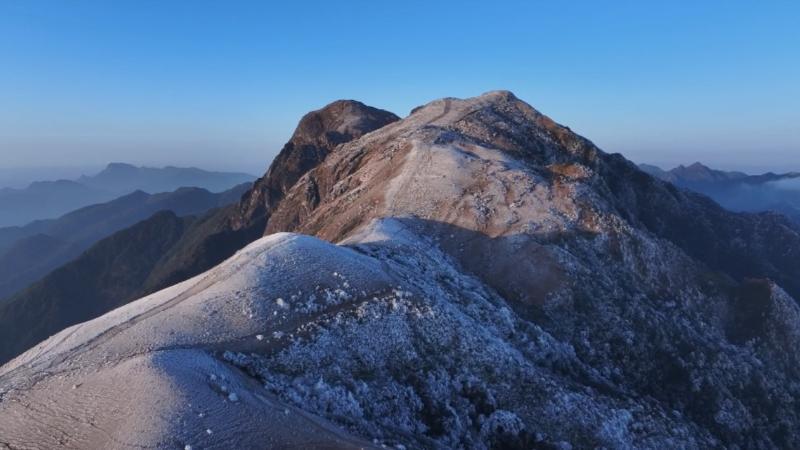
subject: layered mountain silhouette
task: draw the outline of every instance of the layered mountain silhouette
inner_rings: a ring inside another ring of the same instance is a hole
[[[156,265],[160,257],[172,247],[195,219],[191,216],[181,217],[170,211],[161,211],[150,218],[99,242],[75,260],[60,267],[18,294],[0,302],[0,339],[2,343],[0,357],[6,360],[57,331],[84,320],[88,317],[96,317],[126,303],[132,292],[138,292],[148,275],[148,269]]]
[[[180,187],[196,187],[203,188],[212,192],[221,192],[240,184],[254,182],[254,176],[244,173],[208,171],[196,168],[190,168],[167,166],[162,168],[140,167],[124,163],[110,163],[105,169],[93,176],[82,176],[76,182],[98,190],[124,193],[142,190],[151,193],[172,191]]]
[[[65,216],[57,221],[41,221],[24,228],[0,229],[0,255],[5,235],[17,237],[16,246],[6,249],[6,256],[0,256],[0,298],[13,293],[79,254],[88,247],[86,238],[109,236],[110,225],[132,224],[159,210],[174,210],[178,216],[198,214],[215,206],[225,205],[193,221],[181,221],[180,227],[161,216],[151,218],[131,229],[123,230],[79,257],[71,267],[94,267],[99,255],[105,255],[108,270],[118,275],[106,278],[103,272],[83,271],[80,277],[63,276],[65,268],[9,299],[0,308],[0,339],[0,362],[4,362],[51,335],[70,325],[93,318],[129,301],[194,276],[218,264],[249,243],[263,235],[269,215],[288,188],[302,175],[323,160],[334,147],[399,119],[396,115],[352,101],[339,101],[304,116],[290,140],[275,159],[267,174],[241,196],[241,188],[216,196],[200,190],[180,190],[171,195],[150,196],[140,192],[103,205],[92,206]],[[143,235],[142,229],[152,232],[156,247],[143,245],[141,251],[146,257],[135,257],[135,247],[129,250],[126,257],[115,257],[116,242],[138,242]],[[161,227],[167,227],[172,238],[161,243]],[[129,271],[135,283],[118,282]],[[40,320],[42,310],[52,311],[47,320]],[[71,314],[62,314],[61,308],[70,308]],[[18,329],[27,330],[24,336],[19,336]],[[28,236],[19,236],[22,230],[29,232]],[[132,210],[128,207],[132,203],[138,206]]]
[[[119,306],[101,317],[61,331],[0,368],[0,441],[11,447],[27,445],[93,448],[116,446],[167,447],[488,448],[794,448],[800,446],[800,412],[797,408],[800,336],[800,229],[782,215],[728,212],[706,196],[681,189],[644,172],[620,155],[608,154],[504,90],[466,99],[445,98],[417,108],[405,119],[353,102],[337,102],[307,116],[267,173],[238,204],[190,222],[162,214],[99,243],[115,249],[59,275],[66,279],[85,276],[97,297],[64,295],[75,320]],[[152,282],[177,284],[123,306],[126,294]],[[136,277],[116,279],[126,261],[141,261]],[[60,301],[41,304],[40,312],[64,307]]]
[[[289,189],[304,175],[323,161],[336,146],[350,141],[398,120],[397,116],[390,112],[367,106],[360,102],[349,100],[341,100],[332,103],[321,109],[309,113],[302,118],[292,136],[273,161],[266,174],[255,182],[253,188],[245,194],[239,203],[208,215],[192,228],[153,272],[150,287],[154,289],[162,288],[184,280],[211,268],[231,256],[238,250],[263,235],[269,219]]]
[[[169,210],[180,216],[204,214],[209,210],[236,203],[251,184],[246,183],[220,193],[212,193],[202,188],[181,188],[173,192],[153,194],[137,191],[109,202],[88,206],[67,214],[57,219],[36,221],[22,227],[0,228],[0,298],[4,298],[32,283],[57,267],[77,257],[99,240],[148,218],[158,211]]]
[[[744,173],[715,170],[700,163],[695,163],[688,166],[681,165],[666,172],[657,166],[642,164],[640,168],[654,176],[672,183],[677,186],[705,194],[726,208],[735,211],[747,211],[751,212],[772,211],[780,213],[800,223],[800,173],[791,172],[782,174],[768,173],[757,175],[749,175]]]
[[[169,192],[182,187],[197,187],[220,193],[237,185],[254,181],[254,177],[244,173],[212,172],[194,168],[181,168],[173,167],[157,168],[141,167],[120,163],[112,163],[96,175],[90,176],[83,176],[76,180],[42,181],[32,183],[25,189],[0,188],[0,227],[21,226],[32,221],[55,218],[74,210],[97,203],[102,203],[139,190],[149,193]]]

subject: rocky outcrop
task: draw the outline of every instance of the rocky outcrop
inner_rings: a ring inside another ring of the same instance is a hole
[[[72,324],[93,318],[129,301],[192,277],[218,264],[263,234],[269,215],[289,188],[306,172],[319,164],[337,146],[399,119],[394,114],[350,100],[339,100],[303,117],[293,135],[271,165],[266,175],[249,188],[238,187],[230,192],[211,194],[203,190],[184,188],[170,195],[160,194],[153,196],[139,192],[105,205],[98,205],[75,212],[46,226],[74,234],[87,233],[95,240],[79,239],[80,246],[54,240],[25,242],[26,255],[9,254],[5,261],[0,257],[0,294],[10,294],[55,269],[60,269],[30,289],[8,299],[0,323],[8,324],[6,344],[0,346],[0,363],[4,362],[37,342]],[[104,278],[105,271],[96,274],[82,273],[80,282],[62,275],[80,267],[97,268],[93,260],[114,248],[110,243],[130,241],[138,242],[139,254],[129,249],[121,256],[109,259],[106,271],[115,274],[115,280]],[[160,209],[174,210],[180,215],[203,213],[214,204],[222,207],[196,220],[189,220],[182,226],[165,230],[163,215],[147,217]],[[163,177],[162,171],[172,171],[187,177],[184,169],[142,169],[114,163],[96,178],[102,180],[123,172],[132,176],[148,171]],[[41,266],[21,273],[26,277],[4,287],[3,270],[20,278],[20,263],[25,267],[29,260]],[[102,226],[122,228],[118,223],[127,220],[130,227],[140,220],[144,221],[134,227],[121,230],[107,241],[89,249],[100,238],[110,234]],[[42,320],[34,320],[43,310],[55,311]],[[60,268],[72,258],[79,258],[78,263]],[[138,210],[131,206],[132,202],[144,203]],[[41,233],[50,229],[38,223]],[[56,254],[57,259],[47,258],[48,254]],[[231,201],[231,195],[236,195],[238,201]],[[160,244],[168,236],[168,245]],[[210,199],[195,198],[206,194]],[[81,225],[81,220],[93,223]],[[24,337],[17,332],[24,329]]]
[[[271,212],[275,209],[288,190],[292,188],[298,179],[321,163],[336,146],[350,141],[398,120],[398,117],[390,112],[370,107],[354,100],[338,100],[319,110],[310,112],[302,118],[290,140],[284,146],[271,165],[267,172],[242,199],[238,209],[238,213],[230,219],[234,229],[248,228],[256,223],[266,225],[266,220]]]
[[[679,190],[644,173],[620,155],[604,153],[593,144],[545,116],[507,92],[493,92],[471,100],[442,99],[416,109],[412,116],[348,145],[300,180],[290,191],[267,225],[267,233],[278,231],[298,231],[337,241],[373,218],[401,215],[410,215],[438,222],[449,223],[495,236],[524,232],[520,228],[543,229],[550,235],[582,229],[597,234],[606,214],[667,240],[700,261],[739,280],[746,278],[772,278],[796,297],[800,297],[800,248],[798,227],[776,214],[730,213],[703,196]],[[496,156],[509,161],[484,160],[483,147],[498,151]],[[543,206],[552,204],[559,216],[545,217],[553,212]],[[573,215],[576,225],[565,219]],[[525,201],[530,192],[537,196]]]
[[[176,283],[209,269],[232,255],[239,249],[263,235],[273,211],[277,208],[287,191],[306,173],[318,165],[338,146],[398,120],[394,114],[350,100],[340,100],[305,115],[300,121],[293,135],[272,163],[264,176],[255,182],[252,188],[244,194],[238,204],[214,212],[198,221],[158,266],[140,293],[143,295]]]
[[[279,185],[282,199],[269,210],[265,236],[208,272],[51,338],[0,369],[0,436],[15,446],[35,423],[37,444],[45,446],[63,435],[76,443],[124,442],[139,446],[216,445],[262,446],[260,412],[272,418],[285,406],[296,439],[321,436],[338,446],[372,441],[375,445],[413,448],[794,448],[800,446],[799,386],[800,308],[795,299],[797,266],[791,263],[800,242],[798,231],[775,217],[729,213],[703,196],[683,192],[642,172],[619,155],[608,154],[505,91],[465,99],[441,99],[415,109],[410,116],[340,145],[289,185]],[[125,411],[105,401],[117,387],[137,412],[154,404],[163,414],[146,416],[129,427]],[[95,402],[56,394],[70,384]],[[227,417],[238,417],[236,434],[224,426]],[[141,372],[147,375],[143,382],[120,384]],[[308,430],[308,419],[323,424],[326,431]],[[149,384],[160,388],[158,399],[146,394]],[[98,428],[78,426],[100,416]]]

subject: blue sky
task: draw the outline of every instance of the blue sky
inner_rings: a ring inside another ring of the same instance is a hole
[[[304,113],[339,98],[352,98],[405,115],[415,106],[443,96],[468,97],[493,89],[509,89],[538,109],[589,138],[606,151],[622,153],[635,161],[670,165],[698,160],[723,168],[755,170],[800,170],[800,2],[632,2],[503,2],[387,2],[147,1],[65,1],[7,0],[0,3],[0,167],[39,166],[97,166],[112,160],[154,165],[172,164],[262,172]]]

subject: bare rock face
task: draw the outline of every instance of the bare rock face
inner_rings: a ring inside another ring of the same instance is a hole
[[[800,235],[795,227],[774,216],[729,213],[703,196],[687,193],[642,172],[619,155],[608,154],[503,90],[468,99],[441,99],[415,109],[409,117],[385,125],[344,143],[339,136],[359,134],[351,119],[313,117],[267,176],[240,217],[263,217],[267,234],[208,272],[54,336],[0,369],[0,441],[12,446],[53,445],[61,438],[77,447],[125,444],[156,447],[177,445],[267,447],[315,445],[321,439],[334,448],[375,445],[399,448],[800,448],[800,384],[800,315],[797,259]],[[107,400],[117,388],[138,412],[155,405],[160,414],[132,420]],[[270,443],[262,431],[277,421],[285,407],[291,432]],[[70,384],[96,402],[58,393]],[[219,419],[194,418],[205,410]],[[95,427],[80,426],[99,417]]]
[[[600,374],[602,388],[656,398],[670,415],[673,409],[691,418],[685,424],[694,445],[793,446],[799,435],[785,432],[787,425],[767,425],[773,421],[792,423],[799,419],[790,402],[775,401],[773,394],[751,396],[747,390],[790,392],[795,356],[777,356],[797,335],[797,305],[790,295],[800,296],[800,232],[781,216],[728,213],[707,198],[677,189],[642,172],[619,155],[608,154],[506,92],[493,92],[471,99],[442,99],[416,109],[409,117],[345,145],[298,181],[272,216],[266,233],[280,230],[313,234],[334,242],[359,243],[389,217],[410,233],[425,237],[464,270],[501,295],[518,318],[539,325],[556,338],[567,342],[590,373]],[[748,376],[721,376],[726,370],[748,372]],[[789,295],[771,282],[749,280],[770,278],[788,290]],[[591,439],[581,445],[594,446],[602,443]]]
[[[336,147],[398,120],[394,114],[350,100],[339,100],[306,115],[301,119],[291,139],[285,145],[264,176],[255,182],[252,188],[244,194],[238,204],[217,211],[199,220],[183,237],[171,252],[163,257],[161,262],[152,272],[138,295],[144,295],[182,281],[205,271],[220,263],[246,245],[262,236],[272,213],[280,203],[286,193],[300,177],[321,163]]]
[[[301,176],[321,163],[336,146],[350,141],[400,119],[390,112],[367,106],[360,102],[349,100],[340,100],[330,104],[319,110],[311,112],[303,117],[290,140],[286,144],[271,165],[265,176],[258,180],[251,191],[244,196],[238,208],[238,214],[231,219],[234,229],[247,227],[254,223],[265,224],[265,219],[287,192]]]
[[[609,239],[608,255],[622,258],[617,235],[624,226],[665,239],[697,260],[736,279],[772,278],[796,297],[800,296],[800,228],[775,214],[735,214],[725,210],[703,196],[679,190],[644,173],[620,155],[604,153],[589,141],[550,119],[504,90],[469,99],[442,99],[418,108],[407,118],[346,145],[297,182],[273,214],[266,232],[291,231],[313,234],[335,242],[342,239],[374,218],[411,216],[438,224],[446,224],[491,236],[536,236],[539,243],[561,236],[601,235]]]

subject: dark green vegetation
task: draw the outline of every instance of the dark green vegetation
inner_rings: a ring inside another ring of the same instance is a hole
[[[0,227],[9,226],[20,226],[35,220],[55,218],[74,210],[90,205],[111,200],[140,190],[149,193],[169,192],[184,187],[197,187],[216,192],[222,192],[240,184],[253,182],[255,177],[241,173],[211,172],[193,168],[180,168],[174,167],[156,168],[140,167],[119,163],[111,163],[101,173],[91,176],[83,176],[76,180],[41,181],[33,183],[25,189],[0,188]],[[0,236],[0,246],[4,240]]]
[[[143,287],[152,269],[159,261],[178,241],[195,219],[178,217],[173,212],[159,212],[149,219],[103,240],[98,243],[76,260],[61,267],[18,294],[4,301],[0,307],[0,360],[5,361],[24,351],[50,335],[69,326],[100,315],[126,303],[143,291]]]
[[[248,188],[250,184],[242,184],[224,192],[216,194],[200,188],[181,188],[175,191],[151,195],[141,191],[137,191],[109,202],[85,207],[53,220],[37,221],[23,227],[0,228],[0,298],[4,298],[17,292],[61,265],[76,258],[98,241],[149,217],[158,211],[169,210],[180,216],[203,214],[210,209],[235,203]]]
[[[26,290],[5,301],[0,312],[0,363],[4,362],[65,327],[91,319],[145,295],[185,280],[205,271],[225,260],[242,247],[262,236],[271,213],[298,179],[321,162],[336,145],[352,140],[398,119],[394,114],[352,101],[339,101],[304,116],[291,139],[276,158],[266,175],[241,197],[240,192],[221,195],[218,204],[240,198],[240,202],[211,211],[197,219],[181,219],[159,214],[129,229],[123,230],[100,242],[67,266],[57,270]],[[106,212],[87,208],[87,216],[97,212],[94,222],[102,223]],[[180,209],[193,204],[189,199],[176,198],[173,207]],[[61,255],[58,245],[52,247],[55,255]],[[110,167],[106,170],[128,170],[124,167]],[[19,237],[18,230],[11,230],[8,234]]]

